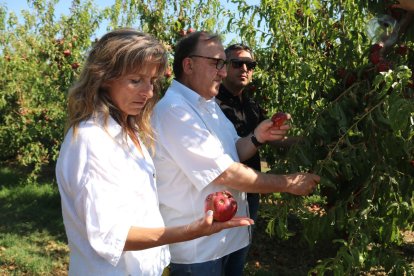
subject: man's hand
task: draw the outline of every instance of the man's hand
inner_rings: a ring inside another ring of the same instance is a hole
[[[259,142],[264,143],[270,141],[283,140],[285,137],[287,132],[290,128],[290,125],[287,124],[288,120],[282,125],[280,127],[274,126],[273,121],[272,123],[271,119],[266,119],[257,126],[254,131],[254,134]],[[291,119],[291,115],[287,114],[289,120]]]
[[[290,193],[296,195],[304,196],[309,194],[312,193],[316,186],[320,181],[320,176],[314,174],[306,173],[295,173],[287,176],[289,180],[289,183],[285,192]]]

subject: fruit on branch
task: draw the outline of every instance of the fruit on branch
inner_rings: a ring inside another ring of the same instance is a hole
[[[71,51],[68,49],[67,49],[63,51],[64,56],[67,57],[71,55]]]
[[[380,51],[383,47],[383,45],[378,43],[376,43],[372,45],[370,49],[371,54],[372,53]]]
[[[183,37],[187,35],[187,31],[184,29],[182,29],[182,31],[181,29],[179,33],[181,37]]]
[[[80,64],[77,62],[75,62],[71,64],[72,69],[75,70],[80,67]]]
[[[236,201],[233,196],[229,191],[218,191],[220,192],[215,192],[208,195],[205,200],[205,213],[209,210],[213,210],[213,217],[214,221],[223,222],[227,221],[233,218],[237,211],[238,206]]]
[[[392,65],[393,64],[389,61],[383,60],[379,62],[376,66],[377,72],[385,72],[391,69]]]
[[[379,62],[383,60],[383,59],[381,51],[382,50],[384,46],[383,44],[376,43],[371,46],[370,51],[369,59],[374,65],[379,63]]]
[[[408,53],[408,47],[404,44],[400,44],[402,45],[398,45],[396,49],[396,53],[399,55],[404,56]]]
[[[377,52],[372,52],[369,57],[370,61],[374,64],[378,64],[382,59],[382,58],[379,51],[375,51]]]

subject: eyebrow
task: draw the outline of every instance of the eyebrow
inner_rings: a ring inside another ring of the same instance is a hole
[[[239,58],[232,58],[228,59],[231,61],[233,60],[238,61],[254,61],[254,59],[250,57],[239,57],[241,58],[237,57]]]

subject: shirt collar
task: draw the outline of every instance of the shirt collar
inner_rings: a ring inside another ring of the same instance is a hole
[[[238,96],[234,96],[222,83],[219,88],[219,92],[217,96],[217,100],[218,99],[222,101],[227,101],[232,99],[236,99],[240,98]]]
[[[251,101],[251,97],[248,95],[248,91],[247,90],[243,90],[241,94],[241,98],[239,95],[233,95],[222,83],[219,88],[219,92],[216,98],[221,101],[224,102],[228,103],[231,102],[240,103],[242,98],[242,102]]]
[[[117,121],[114,120],[112,116],[109,116],[107,124],[105,129],[104,119],[103,115],[101,114],[93,118],[95,123],[104,128],[110,136],[123,147],[129,152],[131,148],[133,152],[137,150],[131,138],[123,132],[122,128]],[[143,153],[145,159],[151,160],[150,154],[145,146],[142,142],[139,136],[137,136],[141,144],[142,149]],[[132,155],[135,160],[136,156],[142,156],[137,151],[136,154]]]
[[[184,85],[178,81],[174,79],[171,85],[175,92],[180,94],[189,102],[194,106],[204,108],[209,111],[215,111],[216,104],[214,96],[212,99],[207,100],[203,97],[201,96],[193,90]]]
[[[122,139],[122,135],[123,135],[122,131],[122,127],[110,116],[109,115],[107,123],[105,126],[105,120],[103,114],[99,114],[94,117],[93,116],[93,121],[100,126],[106,130],[111,137],[118,139]]]

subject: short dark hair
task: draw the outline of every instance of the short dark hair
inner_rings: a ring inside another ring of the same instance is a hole
[[[237,51],[242,50],[246,51],[250,53],[253,59],[254,59],[254,55],[252,49],[246,45],[245,44],[237,43],[238,44],[233,44],[229,46],[225,49],[225,53],[228,60],[229,57],[231,52],[233,51]]]
[[[180,79],[182,75],[183,71],[182,63],[183,59],[191,55],[191,54],[195,54],[201,35],[206,37],[205,41],[212,40],[217,40],[221,42],[221,39],[219,35],[210,33],[205,31],[196,31],[184,37],[179,41],[175,47],[175,51],[173,63],[173,71],[176,79]]]

